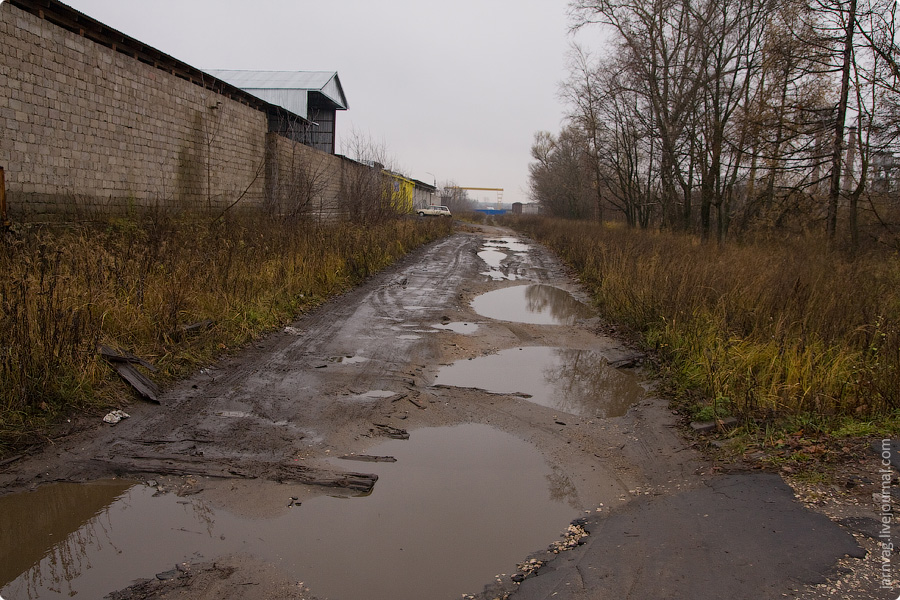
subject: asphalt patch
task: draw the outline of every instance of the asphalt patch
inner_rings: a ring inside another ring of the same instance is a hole
[[[851,534],[821,514],[808,510],[795,500],[793,492],[776,473],[740,473],[714,478],[699,488],[668,496],[646,496],[605,517],[591,517],[584,526],[591,533],[583,546],[563,554],[522,583],[512,597],[516,600],[638,598],[687,598],[703,600],[775,598],[806,584],[823,583],[838,559],[846,555],[861,559],[866,555]]]

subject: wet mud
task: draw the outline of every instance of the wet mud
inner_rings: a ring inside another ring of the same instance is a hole
[[[0,467],[0,509],[26,526],[2,523],[0,593],[6,598],[109,597],[115,600],[174,598],[363,598],[556,597],[601,598],[582,585],[572,597],[571,575],[602,563],[613,587],[640,570],[641,548],[625,533],[619,549],[596,546],[604,558],[588,553],[592,532],[605,523],[612,528],[652,499],[699,498],[721,477],[679,434],[678,421],[639,369],[641,353],[604,333],[602,320],[566,269],[545,250],[502,229],[482,227],[434,243],[316,311],[161,393],[161,406],[138,403],[126,407],[131,417],[114,426],[99,423],[59,440],[39,454]],[[779,570],[762,589],[748,582],[745,597],[757,598],[794,580]],[[661,523],[668,533],[684,531],[694,517],[686,515],[681,523]],[[833,546],[817,559],[813,571],[846,546]],[[773,509],[765,500],[753,500],[742,511]],[[559,586],[536,587],[534,583],[553,573]],[[722,567],[709,555],[703,571]],[[762,542],[752,552],[769,552]]]

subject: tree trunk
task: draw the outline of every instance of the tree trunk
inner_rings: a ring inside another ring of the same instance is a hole
[[[841,166],[844,143],[844,125],[846,117],[849,93],[850,77],[853,56],[852,47],[856,23],[857,0],[850,0],[848,17],[843,51],[841,85],[840,94],[835,124],[835,133],[832,157],[832,168],[829,197],[828,201],[826,230],[829,239],[833,240],[836,234],[838,205],[841,192]]]

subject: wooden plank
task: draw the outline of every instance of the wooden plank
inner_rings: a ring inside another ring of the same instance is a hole
[[[106,345],[101,345],[99,349],[101,356],[109,362],[123,362],[139,364],[152,372],[156,372],[157,370],[155,366],[148,362],[132,354],[120,352]]]
[[[201,332],[209,329],[216,323],[210,319],[206,319],[204,320],[190,324],[181,326],[178,331],[179,335],[183,336]]]
[[[374,474],[350,472],[336,472],[311,468],[301,465],[229,461],[223,465],[224,459],[220,461],[205,459],[199,462],[177,455],[133,455],[107,459],[97,458],[81,461],[82,464],[91,466],[91,470],[102,469],[121,477],[148,476],[206,477],[224,479],[253,479],[264,478],[281,483],[288,482],[347,489],[366,493],[370,493],[379,477]]]
[[[409,434],[406,430],[397,428],[386,424],[372,423],[383,434],[394,439],[409,439]]]
[[[393,463],[398,461],[395,457],[387,456],[365,455],[344,455],[339,457],[340,459],[347,460],[351,460],[365,462],[378,462]]]
[[[127,362],[110,362],[111,366],[118,372],[120,376],[128,382],[143,398],[154,403],[159,404],[158,395],[160,391],[157,385]]]

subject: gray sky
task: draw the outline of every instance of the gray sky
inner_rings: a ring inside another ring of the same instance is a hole
[[[351,109],[338,114],[338,152],[349,153],[344,142],[353,131],[384,146],[397,169],[425,182],[452,180],[462,186],[505,188],[503,202],[527,201],[529,150],[535,130],[559,130],[563,107],[557,96],[558,82],[564,78],[565,55],[571,40],[567,32],[566,0],[334,0],[323,2],[296,0],[62,0],[75,9],[200,69],[338,70]],[[472,192],[470,198],[496,200],[494,193]]]

